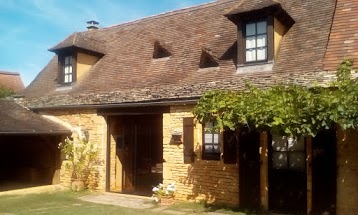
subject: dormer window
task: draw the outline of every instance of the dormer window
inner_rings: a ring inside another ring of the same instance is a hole
[[[238,66],[245,66],[258,64],[271,63],[274,59],[274,41],[273,16],[268,17],[263,19],[252,19],[238,23]]]
[[[72,56],[65,56],[64,59],[64,78],[63,82],[66,84],[72,83],[73,79],[73,63]]]
[[[247,63],[263,61],[267,61],[267,55],[268,51],[267,40],[268,37],[267,32],[267,22],[265,21],[261,21],[257,22],[247,23],[245,27],[245,49],[246,61]]]
[[[105,55],[106,47],[104,42],[99,40],[88,37],[85,34],[87,33],[74,33],[64,40],[49,50],[57,54],[58,58],[58,77],[57,75],[58,90],[71,89],[71,85],[75,83],[76,81],[80,81],[84,74],[90,70],[93,65]],[[92,24],[96,22],[91,21]]]
[[[247,1],[240,1],[226,12],[225,16],[230,20],[237,25],[237,73],[272,71],[274,61],[279,58],[279,52],[282,39],[284,36],[294,23],[294,21],[290,15],[284,9],[279,2],[272,0],[270,1],[261,1],[257,2]]]
[[[61,85],[70,85],[75,82],[76,82],[77,78],[76,77],[76,53],[72,54],[72,52],[63,52],[65,53],[61,53],[58,55],[59,63],[59,69],[58,84]]]

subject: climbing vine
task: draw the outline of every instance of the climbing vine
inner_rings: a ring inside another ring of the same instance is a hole
[[[250,128],[262,130],[269,130],[273,133],[292,136],[315,136],[319,130],[331,128],[338,123],[343,129],[354,128],[358,128],[358,86],[357,79],[351,76],[357,71],[353,69],[353,62],[350,60],[344,60],[339,66],[336,73],[336,80],[331,82],[328,87],[309,87],[298,85],[278,85],[268,88],[262,89],[248,85],[241,91],[214,90],[206,92],[199,101],[193,112],[196,117],[200,122],[215,120],[218,128],[228,128],[233,129],[239,127],[246,126]]]

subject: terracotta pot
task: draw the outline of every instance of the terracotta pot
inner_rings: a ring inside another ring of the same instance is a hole
[[[165,206],[173,204],[175,201],[173,197],[171,196],[161,196],[160,200],[159,204],[160,202],[160,205]]]
[[[72,181],[71,186],[72,191],[78,192],[79,191],[83,191],[85,188],[84,181],[79,179],[76,179]]]

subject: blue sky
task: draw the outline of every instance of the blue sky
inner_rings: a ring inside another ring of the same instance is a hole
[[[173,10],[214,1],[215,0],[0,0],[0,71],[20,72],[25,85],[28,85],[36,76],[52,57],[54,53],[46,51],[73,32],[86,30],[86,21],[91,20],[95,20],[100,22],[100,27],[105,27],[126,22],[161,13]]]

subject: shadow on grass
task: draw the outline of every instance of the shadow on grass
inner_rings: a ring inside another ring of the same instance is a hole
[[[214,204],[209,204],[204,201],[199,203],[189,202],[177,202],[173,205],[172,205],[168,208],[174,210],[179,210],[188,212],[199,213],[210,213],[210,212],[226,214],[247,215],[262,215],[269,214],[265,212],[258,210],[252,210],[240,208],[231,207],[226,205]]]

